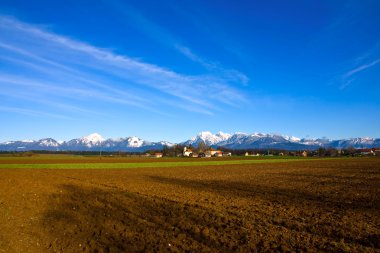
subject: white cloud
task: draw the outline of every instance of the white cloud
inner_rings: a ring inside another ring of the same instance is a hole
[[[172,100],[180,99],[188,105],[181,108],[191,111],[208,114],[222,106],[229,105],[238,105],[246,101],[243,94],[237,89],[231,86],[229,82],[236,78],[245,83],[246,77],[238,71],[227,71],[222,76],[212,73],[202,76],[194,76],[177,73],[168,69],[152,64],[133,59],[129,57],[73,39],[53,33],[8,17],[0,16],[0,31],[3,35],[0,39],[0,49],[3,53],[2,57],[12,64],[29,70],[24,79],[16,78],[17,72],[6,75],[0,73],[0,82],[12,82],[18,85],[34,85],[34,92],[49,92],[57,96],[68,96],[72,99],[76,97],[81,98],[90,96],[108,102],[128,105],[150,110],[159,103],[161,94]],[[203,62],[201,58],[193,59]],[[204,60],[205,65],[209,64]]]

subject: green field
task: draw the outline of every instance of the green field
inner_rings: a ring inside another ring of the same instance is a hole
[[[182,161],[170,161],[166,162],[164,161],[156,162],[153,160],[150,162],[129,162],[117,163],[119,162],[111,163],[66,163],[53,163],[41,164],[37,162],[38,160],[33,163],[23,164],[0,164],[0,169],[13,169],[17,168],[22,169],[119,169],[138,168],[161,167],[205,166],[232,165],[248,164],[269,163],[286,163],[290,162],[313,161],[317,161],[322,160],[317,158],[289,158],[285,159],[274,158],[270,159],[253,159],[231,160],[207,160],[197,161],[191,160],[187,161],[182,159]],[[324,157],[323,160],[327,160]]]

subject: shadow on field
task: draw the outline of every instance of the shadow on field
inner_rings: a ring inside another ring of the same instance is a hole
[[[48,209],[44,215],[42,222],[43,229],[48,232],[49,240],[46,246],[49,251],[60,252],[113,252],[178,251],[182,252],[187,251],[195,252],[215,250],[232,251],[242,248],[249,251],[257,247],[255,240],[250,242],[247,232],[243,227],[243,223],[235,217],[227,217],[202,207],[189,205],[167,200],[162,198],[153,198],[115,188],[86,187],[70,184],[61,186],[60,192],[52,195],[49,201]]]
[[[358,245],[380,249],[380,236],[369,229],[367,224],[365,229],[360,230],[354,220],[343,221],[343,217],[348,209],[356,214],[363,213],[366,220],[360,220],[360,222],[372,224],[378,220],[379,198],[375,193],[368,197],[355,198],[351,195],[344,197],[327,193],[319,193],[303,188],[298,185],[293,189],[272,187],[241,182],[209,180],[189,180],[156,176],[150,176],[150,179],[165,184],[173,184],[178,186],[190,188],[197,191],[206,191],[216,193],[226,197],[256,198],[268,201],[272,203],[271,207],[275,214],[272,218],[270,213],[265,214],[263,210],[247,206],[249,211],[261,215],[260,220],[265,222],[267,226],[274,225],[278,227],[283,227],[289,230],[296,232],[308,233],[315,236],[321,236],[326,238],[330,241],[344,241]],[[291,211],[285,212],[284,207],[289,208],[289,210],[298,210],[298,212]],[[349,192],[355,192],[355,189],[345,189]],[[275,185],[274,181],[266,183]],[[329,248],[327,251],[336,251]],[[289,184],[293,184],[290,179]]]
[[[312,180],[308,179],[304,181],[304,188],[299,183],[292,185],[297,180],[287,178],[288,184],[284,184],[287,188],[276,187],[275,181],[270,181],[270,179],[266,182],[261,182],[272,186],[261,185],[252,183],[228,181],[208,180],[194,180],[156,176],[150,176],[149,178],[157,182],[168,184],[173,184],[178,186],[217,193],[226,196],[252,198],[258,198],[276,203],[298,206],[301,204],[306,205],[311,205],[320,208],[325,208],[332,209],[337,208],[347,210],[347,209],[358,210],[378,210],[380,207],[379,197],[375,194],[365,197],[347,194],[343,194],[336,195],[335,192],[324,192],[313,189],[308,189]],[[346,188],[340,187],[343,191],[356,193],[354,189],[349,189],[350,185],[346,183]]]

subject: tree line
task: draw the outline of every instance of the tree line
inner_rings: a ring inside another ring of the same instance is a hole
[[[201,153],[209,150],[213,148],[202,141],[196,146],[190,145],[176,144],[172,146],[165,146],[161,149],[148,150],[144,152],[107,151],[50,151],[42,150],[20,151],[0,151],[0,154],[16,156],[31,156],[41,154],[64,154],[88,156],[118,156],[122,157],[133,156],[143,156],[147,154],[152,155],[156,153],[161,153],[165,156],[172,157],[177,157],[182,155],[185,147],[192,150],[195,153]],[[352,146],[344,149],[338,149],[331,147],[326,147],[328,148],[321,147],[316,150],[298,150],[298,151],[279,149],[260,149],[256,148],[252,149],[231,149],[224,147],[217,147],[215,148],[225,153],[231,153],[238,156],[243,156],[247,153],[251,155],[273,155],[277,156],[281,155],[286,156],[303,156],[303,152],[306,152],[307,156],[311,157],[315,156],[322,157],[354,156],[358,156],[362,155],[361,151]]]

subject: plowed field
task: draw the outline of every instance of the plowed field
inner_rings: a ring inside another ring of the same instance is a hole
[[[369,158],[336,159],[275,162],[215,165],[204,165],[165,167],[147,167],[120,169],[91,169],[88,165],[92,160],[75,158],[51,159],[40,159],[41,164],[58,164],[86,162],[86,169],[61,169],[17,168],[16,164],[28,164],[28,158],[0,158],[1,167],[0,172],[0,252],[196,252],[261,252],[265,251],[292,252],[380,252],[380,159]],[[117,162],[149,162],[137,159]]]

